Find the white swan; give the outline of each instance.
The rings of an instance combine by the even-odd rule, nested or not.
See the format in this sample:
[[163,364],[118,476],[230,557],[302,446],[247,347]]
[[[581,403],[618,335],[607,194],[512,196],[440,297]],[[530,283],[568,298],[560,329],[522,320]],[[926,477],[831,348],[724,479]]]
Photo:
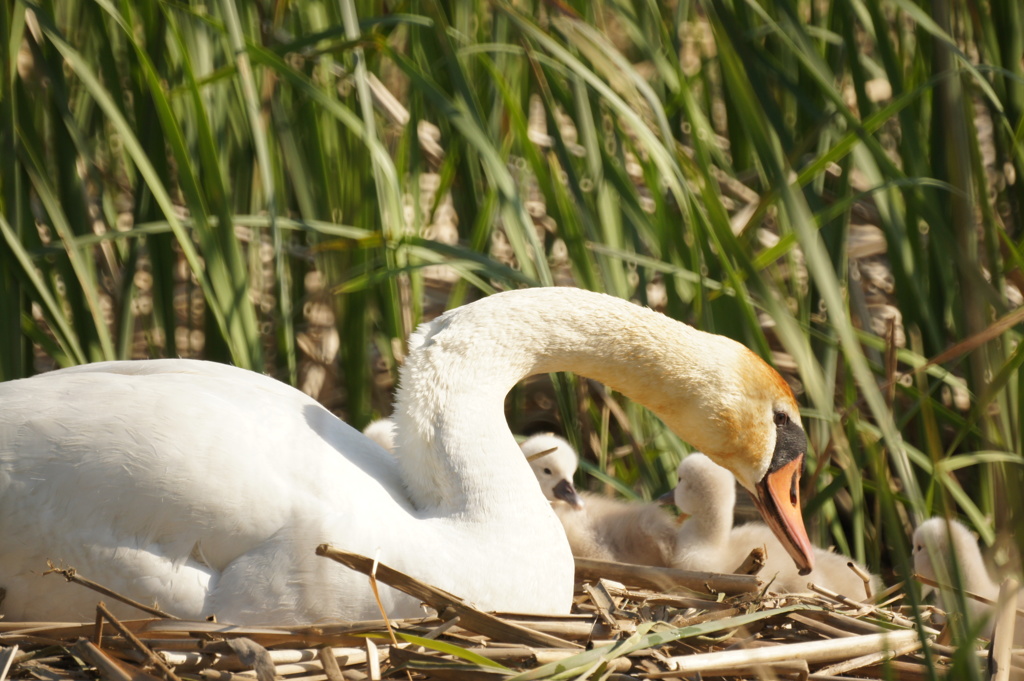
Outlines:
[[[958,572],[963,589],[996,602],[999,597],[1000,586],[990,575],[977,542],[968,528],[955,519],[933,517],[920,524],[913,533],[913,552],[915,572],[932,580],[951,585],[955,583],[954,575]],[[965,596],[964,602],[968,616],[973,624],[981,625],[984,636],[991,636],[994,623],[992,619],[993,605]],[[1016,646],[1024,645],[1024,618],[1017,617],[1014,639]],[[957,605],[943,602],[942,593],[937,592],[940,604],[947,612],[956,609]],[[1024,591],[1018,594],[1018,608],[1024,607]]]
[[[604,382],[657,412],[669,427],[734,470],[802,566],[813,564],[796,494],[806,443],[793,393],[778,374],[744,346],[610,296],[565,288],[539,288],[492,295],[426,323],[412,335],[395,405],[396,458],[299,391],[262,375],[218,364],[184,360],[113,362],[82,366],[0,384],[0,587],[6,592],[0,611],[8,620],[92,618],[95,593],[40,575],[50,558],[128,596],[192,619],[215,614],[223,621],[279,623],[379,617],[366,577],[313,553],[321,541],[369,556],[459,595],[485,609],[546,613],[569,611],[573,590],[573,563],[564,533],[505,423],[502,400],[514,383],[531,374],[567,370]],[[417,600],[384,587],[383,605],[394,617],[420,613]]]
[[574,556],[662,567],[671,566],[675,551],[676,525],[671,516],[658,504],[626,501],[586,492],[577,493],[571,482],[578,466],[578,454],[569,442],[558,436],[544,433],[531,436],[520,445],[562,525]]
[[[766,554],[765,565],[758,574],[767,581],[772,580],[771,589],[780,592],[807,592],[807,584],[811,582],[854,599],[863,600],[866,596],[864,581],[847,566],[853,559],[817,547],[813,548],[815,564],[813,571],[805,575],[799,573],[772,532],[762,523],[750,523],[733,527],[733,516],[735,501],[735,478],[731,473],[700,453],[692,453],[677,466],[678,482],[674,492],[674,503],[687,518],[680,528],[676,543],[675,567],[696,571],[731,572],[741,565],[753,548],[764,547]],[[880,579],[872,574],[871,593],[877,593]],[[859,566],[866,575],[868,570]]]

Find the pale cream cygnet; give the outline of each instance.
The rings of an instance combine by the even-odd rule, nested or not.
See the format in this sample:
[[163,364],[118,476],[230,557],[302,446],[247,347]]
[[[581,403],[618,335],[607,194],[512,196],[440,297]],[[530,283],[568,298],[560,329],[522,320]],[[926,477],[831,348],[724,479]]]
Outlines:
[[521,446],[532,466],[540,484],[563,526],[574,556],[628,563],[666,567],[671,565],[675,549],[676,526],[671,516],[656,503],[620,500],[593,493],[577,493],[572,482],[578,463],[578,454],[567,440],[552,434],[537,434],[524,441]]
[[[678,531],[674,566],[682,569],[713,572],[731,572],[741,565],[753,549],[763,547],[766,553],[764,566],[758,574],[763,580],[771,582],[771,590],[779,592],[807,592],[809,582],[856,600],[864,600],[867,595],[864,582],[848,565],[853,559],[821,548],[814,547],[815,569],[809,574],[801,576],[766,524],[752,523],[733,527],[733,516],[736,497],[735,476],[702,454],[694,453],[686,457],[677,467],[678,483],[674,491],[675,504],[687,518]],[[877,592],[880,579],[872,574],[870,581],[872,594]]]
[[[955,574],[959,573],[960,583],[965,590],[994,602],[998,602],[1000,586],[990,575],[977,542],[971,531],[957,520],[933,517],[920,524],[913,533],[913,547],[914,569],[919,575],[938,582],[951,585],[956,583]],[[965,595],[964,604],[972,624],[982,627],[983,636],[991,636],[993,625],[993,606]],[[1024,618],[1017,617],[1014,639],[1016,646],[1024,646]],[[944,602],[941,590],[937,590],[937,598],[940,606],[947,611],[955,609],[959,606]],[[1024,607],[1024,591],[1018,594],[1017,608]]]

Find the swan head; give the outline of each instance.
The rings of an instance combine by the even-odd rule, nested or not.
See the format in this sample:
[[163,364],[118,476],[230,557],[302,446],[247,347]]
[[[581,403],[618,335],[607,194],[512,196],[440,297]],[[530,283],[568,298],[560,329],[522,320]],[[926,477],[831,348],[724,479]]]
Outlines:
[[686,457],[677,467],[678,482],[672,493],[672,500],[681,513],[686,516],[695,516],[710,505],[721,506],[731,514],[735,501],[734,476],[726,469],[716,464],[704,454],[695,452]]
[[800,480],[807,448],[807,438],[801,423],[798,404],[789,385],[772,367],[745,346],[720,336],[713,336],[702,345],[705,352],[699,359],[702,366],[696,380],[691,378],[689,392],[681,395],[689,406],[677,411],[677,422],[668,424],[715,463],[727,469],[750,494],[763,519],[780,541],[794,561],[801,574],[808,574],[814,568],[814,550],[804,526],[800,497]]
[[766,523],[774,532],[795,562],[801,575],[808,575],[814,568],[814,550],[807,535],[803,520],[800,496],[800,479],[803,468],[807,442],[806,435],[798,420],[793,420],[788,411],[779,410],[773,412],[773,422],[776,428],[776,442],[767,472],[754,486],[753,499],[755,504]]
[[546,498],[550,501],[562,500],[576,509],[583,509],[584,501],[575,488],[572,481],[578,465],[578,457],[576,451],[565,439],[550,433],[532,435],[520,445],[537,479]]

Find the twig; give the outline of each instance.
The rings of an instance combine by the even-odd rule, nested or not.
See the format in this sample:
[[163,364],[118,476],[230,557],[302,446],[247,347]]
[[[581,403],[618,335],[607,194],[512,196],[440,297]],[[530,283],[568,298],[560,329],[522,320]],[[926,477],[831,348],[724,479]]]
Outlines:
[[529,462],[536,460],[554,452],[559,448],[556,446],[530,455],[526,457]]
[[[368,576],[372,592],[379,611],[384,619],[385,626],[390,638],[392,645],[397,647],[399,643],[387,613],[380,598],[376,575],[379,563],[378,556],[375,556]],[[373,671],[373,662],[368,659],[368,663],[371,678],[374,676]],[[367,649],[368,657],[371,652],[376,651],[376,647],[368,644]],[[412,681],[412,674],[410,670],[404,670],[408,680]],[[379,676],[379,661],[378,659],[377,672],[377,676]]]
[[[449,607],[461,617],[460,627],[509,642],[552,647],[574,647],[574,643],[510,623],[494,615],[480,611],[453,595],[381,563],[376,568],[378,580],[421,600],[440,612]],[[317,555],[327,557],[366,575],[372,568],[374,561],[364,556],[334,548],[326,544],[320,544],[316,550]]]
[[763,584],[756,576],[691,571],[676,569],[634,565],[593,559],[575,558],[576,574],[577,579],[594,580],[604,577],[630,585],[661,589],[667,589],[673,587],[683,587],[698,592],[720,592],[728,595],[757,592]]
[[618,623],[612,612],[615,608],[615,604],[607,590],[600,581],[596,587],[587,581],[583,586],[584,590],[590,598],[597,611],[599,618],[609,627],[614,631],[619,629]]
[[155,653],[122,624],[106,607],[101,601],[97,606],[97,612],[102,615],[121,636],[145,656],[146,664],[152,663],[169,681],[181,681],[174,672],[164,661],[160,656]]
[[852,561],[847,562],[847,567],[852,571],[863,581],[866,599],[865,600],[869,601],[873,600],[873,596],[871,584],[871,574],[869,573],[856,563]]
[[809,589],[819,594],[848,607],[855,608],[870,608],[870,605],[853,599],[843,594],[838,593],[814,583],[808,583]]
[[[960,592],[965,596],[986,604],[995,606],[999,605],[999,601],[990,599],[970,591],[937,581],[916,573],[911,576],[916,580],[924,584],[935,588],[952,590]],[[1016,608],[1016,616],[1020,617],[1024,617],[1024,609]]]
[[765,549],[762,547],[754,547],[739,566],[731,572],[738,574],[751,575],[756,575],[764,568],[766,560]]
[[86,578],[79,576],[74,567],[62,568],[56,567],[53,563],[48,561],[49,569],[42,574],[46,575],[54,573],[62,575],[67,581],[81,585],[133,607],[158,617],[169,619],[180,619],[155,607],[148,606],[120,594],[106,587]]
[[91,642],[83,638],[71,646],[71,650],[78,656],[99,670],[101,678],[111,681],[133,681],[132,676],[127,673],[120,663],[106,655],[103,651]]

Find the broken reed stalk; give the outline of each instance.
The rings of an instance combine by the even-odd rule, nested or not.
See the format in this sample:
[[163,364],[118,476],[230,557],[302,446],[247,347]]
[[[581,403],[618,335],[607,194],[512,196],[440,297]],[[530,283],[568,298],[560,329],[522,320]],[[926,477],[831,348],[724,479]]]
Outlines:
[[810,664],[826,663],[879,652],[898,650],[912,641],[920,642],[917,631],[912,629],[831,640],[810,641],[759,648],[739,649],[672,657],[665,660],[672,671],[650,673],[649,678],[663,678],[691,672],[709,673],[725,669],[750,668],[765,664],[801,659]]
[[991,681],[1009,681],[1010,677],[1012,652],[1016,622],[1015,606],[1018,597],[1019,583],[1016,579],[1008,578],[1001,585],[998,598],[999,604],[996,611],[990,660]]
[[863,582],[866,596],[865,600],[872,601],[874,595],[872,592],[871,581],[872,575],[865,570],[855,562],[849,561],[846,566],[857,575]]
[[920,638],[906,642],[887,650],[882,650],[835,663],[817,670],[814,674],[824,676],[838,676],[851,671],[878,664],[915,652],[924,646]]
[[145,662],[154,666],[170,681],[181,681],[174,672],[159,655],[155,653],[116,618],[101,601],[97,606],[97,612],[134,647],[145,656]]
[[596,581],[601,578],[607,578],[630,585],[663,590],[679,587],[702,593],[723,593],[727,595],[758,592],[763,586],[763,582],[755,576],[749,575],[699,572],[668,568],[633,565],[616,562],[576,557],[575,562],[577,580]]
[[104,595],[155,616],[167,619],[180,619],[155,607],[148,606],[118,593],[107,587],[78,575],[74,567],[58,568],[52,562],[48,562],[49,569],[42,574],[60,574],[69,582],[75,583],[86,587]]
[[548,647],[576,647],[574,643],[518,625],[513,624],[494,615],[479,610],[469,605],[459,598],[443,590],[423,582],[368,557],[334,548],[326,544],[321,544],[316,549],[316,554],[329,558],[359,572],[369,575],[375,569],[376,579],[419,600],[441,613],[449,608],[460,616],[460,626],[471,631],[509,642]]
[[835,592],[827,588],[814,583],[808,583],[808,588],[812,591],[826,597],[850,608],[858,608],[871,607],[871,604],[855,600],[846,595]]
[[[946,589],[960,592],[965,596],[989,605],[996,606],[1000,604],[998,600],[993,600],[970,591],[937,581],[916,573],[913,573],[912,578],[921,583],[939,589]],[[1016,608],[1016,617],[1024,617],[1024,609]]]
[[100,677],[109,681],[133,681],[133,675],[129,673],[121,663],[110,657],[94,644],[86,639],[81,639],[70,647],[76,655],[90,664],[99,672]]
[[754,547],[739,566],[731,572],[735,574],[750,575],[756,575],[764,568],[766,561],[766,553],[764,547]]
[[7,679],[11,668],[15,660],[19,653],[19,646],[17,644],[9,646],[0,646],[0,679]]
[[328,681],[344,681],[344,677],[333,651],[329,646],[324,646],[318,650],[318,658],[323,668],[324,673]]

